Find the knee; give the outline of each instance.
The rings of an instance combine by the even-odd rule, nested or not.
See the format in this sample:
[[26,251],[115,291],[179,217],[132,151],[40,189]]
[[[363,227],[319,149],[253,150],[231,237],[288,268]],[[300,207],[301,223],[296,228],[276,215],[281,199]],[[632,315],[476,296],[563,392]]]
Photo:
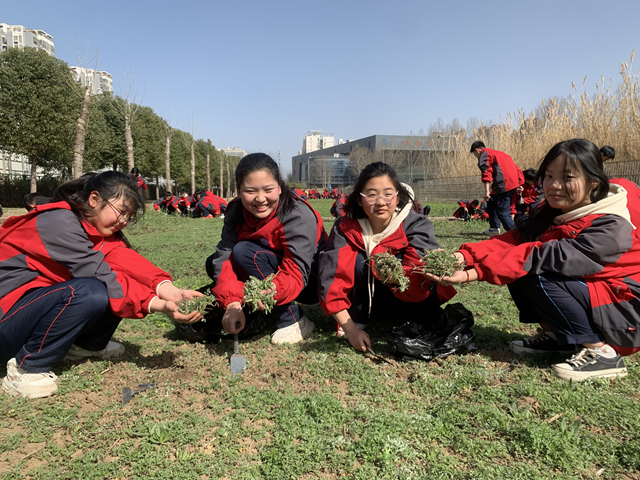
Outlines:
[[106,287],[102,282],[94,278],[78,278],[70,285],[73,289],[73,294],[76,299],[84,304],[89,309],[96,312],[105,312],[109,306],[109,298]]

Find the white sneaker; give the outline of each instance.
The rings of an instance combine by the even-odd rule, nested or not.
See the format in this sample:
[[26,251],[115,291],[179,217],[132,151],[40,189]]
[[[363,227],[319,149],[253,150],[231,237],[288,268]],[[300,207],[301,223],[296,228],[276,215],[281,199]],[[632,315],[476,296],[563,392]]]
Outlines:
[[2,383],[2,387],[4,391],[13,396],[21,396],[25,398],[37,398],[46,397],[54,394],[57,389],[56,381],[58,377],[52,372],[45,372],[39,373],[29,372],[18,366],[15,358],[11,358],[7,363],[7,374]]
[[[337,322],[336,321],[337,329],[336,336],[342,338],[342,337],[346,337],[346,334],[341,326],[337,324]],[[364,330],[370,325],[354,322],[355,326],[360,330]]]
[[315,328],[315,324],[304,316],[298,321],[298,322],[290,326],[278,329],[272,334],[271,339],[272,344],[298,343],[312,333]]
[[125,349],[123,345],[117,342],[109,341],[107,346],[103,349],[98,351],[92,351],[84,349],[73,344],[63,359],[72,361],[79,360],[86,358],[96,358],[106,359],[120,356],[124,353]]
[[499,227],[497,228],[490,228],[482,233],[485,235],[490,235],[488,236],[496,235],[501,233],[501,229]]

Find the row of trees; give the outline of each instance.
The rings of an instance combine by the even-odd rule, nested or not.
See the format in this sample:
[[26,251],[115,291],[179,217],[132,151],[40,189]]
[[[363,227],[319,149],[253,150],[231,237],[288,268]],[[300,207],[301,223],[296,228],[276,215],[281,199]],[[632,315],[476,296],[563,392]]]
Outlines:
[[36,191],[36,172],[38,168],[64,178],[78,177],[84,172],[110,168],[128,172],[135,165],[145,177],[155,179],[157,183],[163,177],[168,187],[176,184],[192,191],[198,188],[214,189],[226,196],[231,196],[234,182],[231,177],[238,160],[225,155],[213,146],[211,141],[196,138],[193,118],[187,131],[180,130],[154,112],[152,108],[136,104],[128,84],[122,96],[109,93],[91,96],[91,86],[83,86],[75,82],[67,64],[42,51],[27,48],[23,50],[10,49],[0,54],[0,149],[29,157],[31,168],[31,191]]

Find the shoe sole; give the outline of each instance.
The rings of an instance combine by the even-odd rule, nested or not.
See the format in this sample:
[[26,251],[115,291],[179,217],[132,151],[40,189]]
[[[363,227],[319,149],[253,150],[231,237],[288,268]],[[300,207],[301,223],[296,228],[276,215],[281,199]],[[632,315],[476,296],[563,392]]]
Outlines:
[[582,381],[591,378],[607,378],[624,377],[628,375],[626,367],[624,368],[610,369],[599,372],[585,372],[561,369],[559,369],[552,367],[553,374],[564,380]]
[[571,354],[575,353],[575,349],[571,350],[546,350],[534,349],[522,346],[515,345],[513,344],[509,344],[509,349],[513,352],[517,354]]
[[57,385],[50,386],[50,390],[43,391],[30,393],[21,392],[5,377],[2,383],[2,389],[8,394],[12,396],[21,396],[28,399],[39,398],[47,397],[53,395],[57,390]]

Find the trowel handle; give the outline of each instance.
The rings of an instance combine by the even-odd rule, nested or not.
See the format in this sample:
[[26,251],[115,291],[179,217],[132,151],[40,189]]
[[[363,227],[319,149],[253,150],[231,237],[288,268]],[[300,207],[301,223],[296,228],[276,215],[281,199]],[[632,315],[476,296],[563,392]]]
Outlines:
[[234,352],[235,354],[239,354],[239,350],[238,335],[236,334],[234,334]]

